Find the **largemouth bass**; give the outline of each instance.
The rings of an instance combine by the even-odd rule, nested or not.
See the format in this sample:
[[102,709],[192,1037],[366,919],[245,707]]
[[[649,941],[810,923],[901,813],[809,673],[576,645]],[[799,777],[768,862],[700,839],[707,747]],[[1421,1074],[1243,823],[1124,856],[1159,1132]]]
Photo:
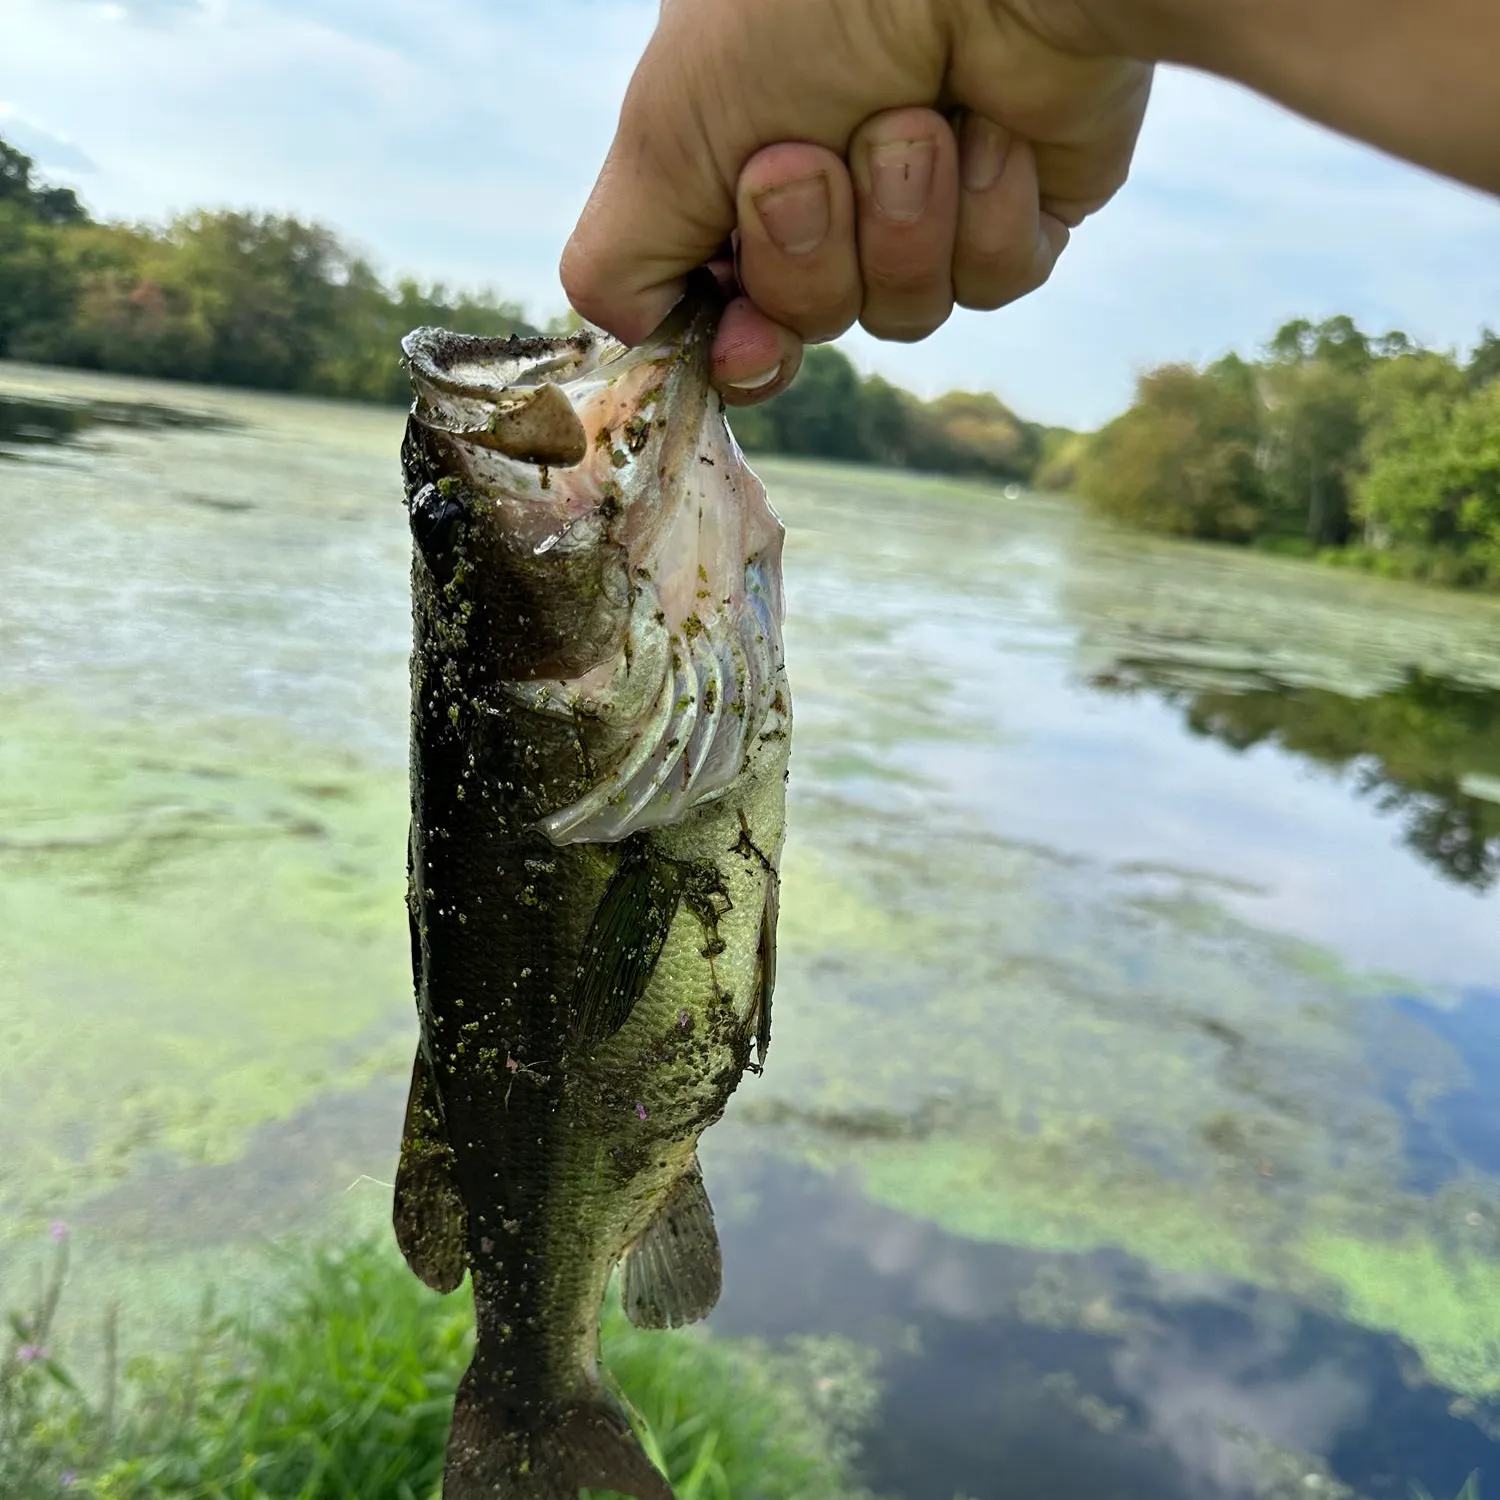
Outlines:
[[699,285],[654,337],[632,351],[588,330],[562,340],[484,340],[422,328],[403,341],[416,394],[402,451],[413,542],[412,773],[409,909],[421,1031],[395,1194],[396,1235],[415,1274],[445,1292],[471,1273],[477,1314],[476,1352],[458,1391],[444,1480],[445,1500],[575,1500],[580,1485],[672,1500],[598,1373],[598,1329],[604,1294],[618,1263],[625,1311],[641,1327],[671,1327],[706,1316],[721,1289],[720,1252],[695,1146],[768,1045],[791,712],[782,661],[781,525],[731,437],[707,374],[719,299]]

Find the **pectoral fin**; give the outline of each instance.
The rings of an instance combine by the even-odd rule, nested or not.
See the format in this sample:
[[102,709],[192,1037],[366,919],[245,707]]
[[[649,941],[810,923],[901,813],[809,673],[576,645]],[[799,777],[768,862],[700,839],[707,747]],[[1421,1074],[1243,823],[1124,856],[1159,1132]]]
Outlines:
[[436,1093],[425,1056],[419,1047],[414,1066],[395,1190],[393,1220],[397,1241],[412,1271],[433,1290],[448,1294],[461,1284],[467,1267],[466,1252],[467,1213],[456,1184],[454,1158],[438,1108]]
[[575,994],[574,1029],[576,1043],[587,1046],[603,1041],[623,1027],[652,977],[682,895],[687,874],[680,864],[653,856],[644,841],[628,846],[598,908],[580,956]]
[[622,1264],[622,1304],[631,1321],[638,1327],[657,1329],[676,1327],[703,1319],[717,1303],[722,1287],[721,1253],[711,1207],[696,1158],[651,1223],[626,1252]]

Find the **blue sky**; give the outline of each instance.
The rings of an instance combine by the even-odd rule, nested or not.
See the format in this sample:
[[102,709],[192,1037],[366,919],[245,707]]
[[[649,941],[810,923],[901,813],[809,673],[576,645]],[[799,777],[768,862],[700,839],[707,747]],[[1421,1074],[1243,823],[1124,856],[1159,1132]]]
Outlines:
[[[195,205],[265,206],[320,217],[389,270],[501,289],[544,317],[563,308],[555,261],[607,144],[624,84],[654,20],[656,0],[4,0],[0,29],[0,132],[35,154],[51,176],[76,186],[97,214],[149,219]],[[1500,327],[1500,203],[1431,178],[1299,121],[1240,90],[1183,72],[1162,76],[1132,180],[1118,200],[1079,233],[1047,289],[998,315],[963,314],[920,347],[881,346],[857,333],[844,342],[859,364],[930,395],[952,386],[992,389],[1028,417],[1091,426],[1124,406],[1137,372],[1164,359],[1201,359],[1261,344],[1285,317],[1347,311],[1376,332],[1395,326],[1437,346],[1466,346],[1483,322]]]

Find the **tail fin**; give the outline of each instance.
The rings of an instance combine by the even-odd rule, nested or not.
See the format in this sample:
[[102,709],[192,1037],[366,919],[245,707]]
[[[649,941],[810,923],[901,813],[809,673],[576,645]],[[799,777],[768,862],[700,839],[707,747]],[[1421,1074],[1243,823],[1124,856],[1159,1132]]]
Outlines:
[[510,1409],[479,1389],[471,1366],[458,1390],[444,1476],[443,1500],[578,1500],[579,1487],[610,1491],[639,1500],[673,1500],[672,1488],[646,1455],[620,1410],[601,1388],[549,1408]]

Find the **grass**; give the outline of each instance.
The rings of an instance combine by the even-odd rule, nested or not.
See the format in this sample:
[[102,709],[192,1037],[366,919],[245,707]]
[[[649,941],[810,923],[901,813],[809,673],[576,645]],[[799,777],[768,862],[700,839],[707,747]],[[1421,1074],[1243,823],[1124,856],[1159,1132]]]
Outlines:
[[[206,1307],[195,1331],[176,1346],[120,1361],[106,1328],[102,1377],[89,1392],[51,1344],[66,1271],[66,1238],[60,1233],[55,1268],[32,1309],[11,1317],[8,1342],[0,1345],[0,1494],[7,1500],[53,1500],[60,1495],[118,1500],[435,1500],[454,1392],[472,1343],[472,1310],[466,1295],[438,1298],[421,1287],[390,1250],[375,1242],[285,1257],[286,1291],[254,1316],[222,1317]],[[805,1340],[778,1351],[756,1342],[636,1331],[612,1302],[604,1320],[605,1369],[636,1417],[643,1444],[670,1477],[678,1500],[862,1500],[851,1475],[855,1433],[871,1411],[874,1395],[867,1358],[839,1341]]]

